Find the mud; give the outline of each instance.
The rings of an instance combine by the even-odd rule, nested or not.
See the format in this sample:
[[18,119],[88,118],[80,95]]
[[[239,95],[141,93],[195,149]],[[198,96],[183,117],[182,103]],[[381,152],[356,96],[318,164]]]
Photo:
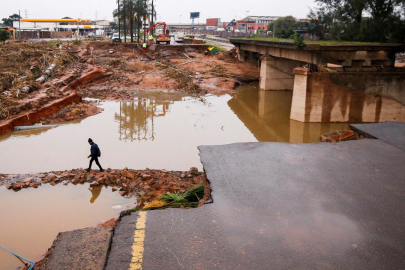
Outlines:
[[104,110],[98,106],[99,101],[89,101],[85,100],[78,103],[74,103],[66,107],[59,108],[59,109],[56,113],[40,119],[34,125],[41,125],[64,122],[82,119],[91,116],[101,113]]
[[[149,50],[146,54],[139,51],[138,47],[134,44],[119,45],[99,42],[93,42],[80,49],[88,51],[84,53],[82,62],[92,63],[94,66],[103,68],[113,74],[109,77],[80,89],[80,93],[99,97],[106,100],[127,99],[129,91],[178,91],[190,94],[221,93],[233,93],[235,86],[242,79],[231,75],[248,77],[252,80],[259,80],[259,68],[250,63],[238,63],[231,53],[221,53],[217,55],[207,54],[205,49],[188,48],[185,53],[175,47],[163,46],[154,52]],[[218,72],[218,67],[224,72]]]
[[19,115],[19,116],[12,118],[8,120],[0,121],[0,135],[5,134],[13,130],[15,126],[20,126],[33,124],[40,119],[45,118],[56,113],[62,107],[67,106],[71,104],[76,102],[80,102],[82,99],[75,90],[71,94],[65,97],[51,102],[41,107],[32,109],[25,113]]
[[[204,46],[186,47],[160,46],[156,49],[153,45],[146,54],[141,52],[138,44],[116,44],[101,42],[92,42],[85,45],[75,46],[68,42],[61,43],[55,42],[10,42],[0,45],[0,54],[5,60],[0,65],[0,79],[1,83],[0,96],[0,135],[9,132],[24,118],[28,119],[22,123],[26,125],[37,123],[38,119],[46,123],[43,119],[49,117],[58,121],[61,107],[66,107],[72,103],[63,102],[65,98],[74,94],[77,89],[80,96],[88,96],[97,97],[104,100],[132,100],[132,93],[142,91],[154,91],[183,92],[194,95],[200,95],[208,93],[233,93],[236,86],[240,85],[244,81],[259,80],[259,68],[252,63],[238,63],[232,53],[220,53],[213,55],[207,51]],[[56,67],[45,83],[41,84],[36,81],[51,63],[55,63]],[[79,97],[70,102],[80,102]],[[78,119],[69,115],[67,119]],[[93,114],[80,115],[85,117]],[[61,121],[68,120],[62,117]]]

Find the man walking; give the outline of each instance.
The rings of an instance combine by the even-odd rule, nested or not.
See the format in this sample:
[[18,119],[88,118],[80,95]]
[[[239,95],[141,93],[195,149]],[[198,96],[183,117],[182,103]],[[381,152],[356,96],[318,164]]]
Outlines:
[[91,169],[91,167],[94,160],[98,166],[99,167],[101,172],[103,172],[103,169],[100,164],[97,158],[101,156],[101,152],[97,144],[96,145],[90,137],[88,140],[88,142],[91,146],[91,150],[90,148],[91,153],[88,157],[88,158],[92,157],[91,158],[88,170],[87,168],[86,170],[89,172]]

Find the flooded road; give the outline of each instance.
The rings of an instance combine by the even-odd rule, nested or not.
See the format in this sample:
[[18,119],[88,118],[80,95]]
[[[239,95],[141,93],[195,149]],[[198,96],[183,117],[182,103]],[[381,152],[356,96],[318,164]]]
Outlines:
[[259,91],[254,87],[242,87],[237,94],[220,96],[208,95],[200,98],[164,93],[140,94],[131,102],[102,102],[104,111],[100,114],[86,119],[65,124],[53,129],[15,132],[0,137],[0,173],[33,173],[76,168],[86,168],[88,164],[89,146],[86,139],[91,138],[100,146],[102,153],[100,161],[103,168],[116,168],[186,170],[193,166],[202,168],[197,151],[197,145],[216,145],[243,142],[270,141],[299,143],[320,142],[319,135],[332,131],[349,128],[347,124],[300,123],[289,119],[293,91]]
[[[60,184],[56,186],[44,185],[36,189],[27,189],[16,192],[8,190],[4,187],[0,187],[0,196],[1,200],[0,209],[1,216],[0,223],[0,245],[30,260],[38,260],[47,250],[51,245],[59,232],[69,231],[89,227],[93,227],[110,219],[118,217],[121,211],[135,207],[135,198],[125,199],[116,192],[112,192],[111,188],[99,187],[89,191],[89,184],[75,186],[71,185],[67,186]],[[15,269],[22,265],[15,257],[0,249],[0,270]]]

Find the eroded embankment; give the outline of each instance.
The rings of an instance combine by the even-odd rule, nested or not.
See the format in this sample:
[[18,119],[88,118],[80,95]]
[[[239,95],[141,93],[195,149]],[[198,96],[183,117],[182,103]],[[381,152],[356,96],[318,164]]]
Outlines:
[[188,190],[200,184],[207,184],[204,174],[199,172],[197,168],[193,168],[188,172],[183,172],[160,170],[131,170],[126,168],[122,170],[116,170],[108,169],[103,172],[88,172],[82,169],[70,170],[69,171],[44,173],[29,175],[3,175],[0,178],[0,185],[7,185],[7,189],[17,191],[26,188],[37,188],[43,184],[48,184],[55,185],[60,184],[67,185],[71,184],[75,185],[89,183],[91,187],[101,186],[103,185],[112,187],[112,191],[117,191],[123,196],[128,198],[134,196],[138,197],[138,207],[143,207],[147,204],[159,200],[166,193],[184,193]]
[[122,216],[126,215],[130,212],[168,208],[168,207],[183,208],[202,206],[210,197],[210,187],[204,173],[198,172],[197,167],[184,172],[160,170],[130,170],[126,168],[122,170],[114,170],[108,169],[104,172],[87,172],[83,169],[25,175],[0,175],[0,185],[7,185],[7,189],[17,191],[27,188],[39,188],[44,184],[56,185],[60,184],[67,185],[78,185],[90,182],[90,188],[102,186],[111,186],[113,191],[117,191],[126,198],[136,196],[138,200],[137,208],[122,213],[120,218],[110,220],[93,228],[88,228],[59,233],[52,246],[45,255],[36,265],[34,269],[55,269],[54,266],[68,265],[70,269],[80,269],[84,267],[100,270],[107,260],[113,234],[113,228]]
[[[58,45],[44,42],[33,43],[29,42],[11,42],[13,43],[0,45],[0,54],[10,61],[1,62],[0,83],[0,135],[10,132],[18,125],[30,125],[38,121],[45,122],[51,122],[46,120],[49,116],[57,122],[60,118],[72,120],[81,118],[99,113],[102,109],[97,109],[95,104],[81,103],[82,99],[75,90],[80,86],[89,83],[101,77],[110,76],[105,69],[80,63],[72,44],[67,42]],[[73,103],[80,103],[79,110],[61,110]],[[71,113],[65,118],[66,113]]]

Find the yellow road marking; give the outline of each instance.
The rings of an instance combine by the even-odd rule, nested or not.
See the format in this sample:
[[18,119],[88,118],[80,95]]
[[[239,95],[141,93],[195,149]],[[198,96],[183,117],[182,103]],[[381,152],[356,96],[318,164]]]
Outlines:
[[129,270],[140,270],[142,269],[142,265],[144,249],[145,232],[147,211],[141,211],[140,210],[138,219],[136,225],[136,229],[134,233],[134,243],[132,247],[132,258]]

